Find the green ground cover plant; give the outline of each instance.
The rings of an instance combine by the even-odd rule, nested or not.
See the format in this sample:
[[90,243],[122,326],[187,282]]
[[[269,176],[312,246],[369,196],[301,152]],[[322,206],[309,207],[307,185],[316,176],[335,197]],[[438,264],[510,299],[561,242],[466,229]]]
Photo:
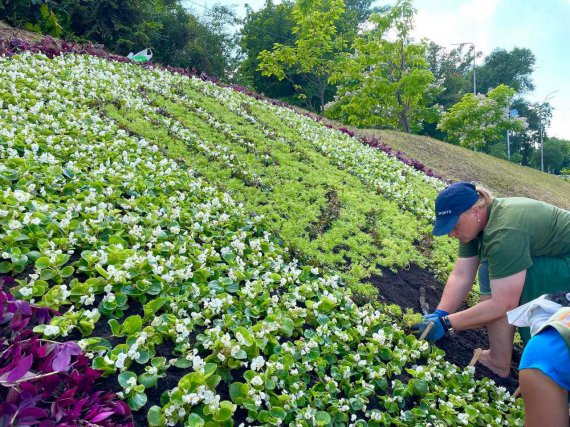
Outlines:
[[[401,268],[413,263],[430,268],[442,278],[449,270],[455,247],[450,241],[430,239],[433,197],[444,184],[422,174],[379,151],[362,145],[357,140],[290,111],[230,90],[196,80],[190,86],[174,79],[167,89],[147,84],[136,87],[131,83],[130,91],[141,93],[138,109],[123,109],[115,99],[105,105],[106,113],[129,131],[158,143],[172,156],[183,159],[212,182],[218,182],[248,209],[264,216],[277,234],[295,250],[316,264],[340,272],[343,279],[363,298],[373,298],[376,290],[362,280],[373,274],[380,274],[380,267]],[[337,192],[339,200],[338,213],[320,233],[315,233],[314,225],[327,207],[327,195],[332,191]],[[372,226],[368,218],[376,216]]]
[[[463,369],[445,362],[442,351],[404,333],[401,309],[373,302],[357,306],[340,277],[301,261],[271,232],[275,225],[234,198],[239,189],[251,190],[251,197],[275,193],[279,167],[287,162],[268,141],[271,162],[258,159],[247,144],[236,143],[240,134],[231,123],[218,133],[210,129],[225,124],[214,115],[207,127],[192,114],[193,131],[167,107],[176,88],[218,91],[214,85],[164,72],[80,55],[59,56],[51,60],[41,55],[24,54],[0,58],[0,239],[0,273],[15,277],[14,296],[41,307],[57,308],[61,315],[33,330],[50,340],[75,338],[90,360],[120,391],[120,395],[140,417],[138,422],[154,426],[311,425],[379,426],[384,425],[523,425],[522,403],[489,380],[475,381],[472,368]],[[407,170],[396,174],[426,183],[413,198],[402,198],[401,190],[413,194],[400,177],[395,180],[359,161],[375,152],[356,153],[354,141],[286,110],[279,117],[288,127],[299,126],[305,133],[294,141],[317,161],[335,165],[343,175],[334,175],[341,210],[335,224],[343,219],[344,187],[358,201],[376,197],[375,209],[385,209],[389,219],[407,231],[406,224],[428,224],[426,204],[430,180]],[[328,180],[308,222],[315,222],[330,201]],[[131,131],[126,124],[110,117],[140,111],[139,126]],[[363,227],[378,229],[378,216],[370,209],[361,211]],[[168,148],[152,140],[162,128],[162,138],[172,137],[172,151],[189,157],[166,156]],[[206,163],[224,174],[213,180],[195,166]],[[358,196],[356,188],[372,188],[386,186],[381,195],[374,191]],[[150,99],[150,88],[163,98]],[[338,135],[338,145],[324,141]],[[232,97],[225,88],[220,94]]]

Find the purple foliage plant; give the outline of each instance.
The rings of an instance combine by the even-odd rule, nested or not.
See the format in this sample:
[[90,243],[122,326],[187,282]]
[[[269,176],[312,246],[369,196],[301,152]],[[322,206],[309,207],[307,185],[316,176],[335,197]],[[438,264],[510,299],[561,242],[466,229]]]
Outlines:
[[[25,301],[17,300],[8,292],[0,289],[0,426],[35,426],[44,427],[99,426],[108,427],[115,426],[130,427],[134,425],[130,408],[113,393],[92,390],[94,383],[102,373],[91,368],[89,359],[84,356],[80,347],[74,342],[57,342],[42,339],[31,330],[35,325],[49,323],[53,315],[59,314],[47,308],[34,306]],[[9,285],[14,279],[4,277],[0,279],[0,286]]]

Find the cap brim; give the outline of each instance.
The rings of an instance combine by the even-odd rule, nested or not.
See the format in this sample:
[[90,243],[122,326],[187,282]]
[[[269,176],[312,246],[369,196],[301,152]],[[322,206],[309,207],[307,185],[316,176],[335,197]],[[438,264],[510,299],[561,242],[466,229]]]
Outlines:
[[443,218],[436,219],[434,227],[432,233],[435,236],[440,236],[445,235],[451,232],[455,227],[459,219],[459,216],[452,216],[441,219]]

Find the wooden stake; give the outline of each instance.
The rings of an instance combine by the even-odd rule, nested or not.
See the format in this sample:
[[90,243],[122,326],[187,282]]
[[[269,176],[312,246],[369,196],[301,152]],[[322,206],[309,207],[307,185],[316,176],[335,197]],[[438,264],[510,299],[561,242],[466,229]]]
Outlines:
[[430,331],[433,327],[434,326],[434,322],[432,321],[430,321],[426,327],[426,328],[422,334],[421,335],[419,339],[421,340],[425,339],[425,338]]
[[515,391],[512,396],[515,399],[521,395],[521,390],[520,385]]
[[471,360],[468,365],[469,366],[474,366],[475,364],[478,360],[481,355],[482,351],[482,349],[481,348],[477,348],[474,352],[474,354]]

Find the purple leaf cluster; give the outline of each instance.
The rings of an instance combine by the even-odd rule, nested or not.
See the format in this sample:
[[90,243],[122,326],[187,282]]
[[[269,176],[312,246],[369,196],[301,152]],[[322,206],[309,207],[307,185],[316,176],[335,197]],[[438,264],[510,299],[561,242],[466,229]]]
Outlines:
[[[13,335],[27,328],[29,329],[39,324],[48,324],[53,315],[60,315],[55,311],[45,307],[40,307],[32,306],[25,301],[15,299],[9,292],[0,291],[0,341],[5,334]],[[10,287],[14,281],[12,277],[7,276],[5,277],[0,277],[0,290],[3,285]]]
[[[90,368],[90,360],[85,357],[80,347],[72,341],[62,343],[43,340],[32,331],[33,326],[48,323],[55,312],[47,309],[33,306],[25,301],[17,300],[8,292],[0,290],[0,425],[35,426],[44,427],[89,425],[90,426],[117,426],[130,427],[134,425],[130,408],[113,393],[93,390],[94,383],[101,375],[100,371]],[[9,284],[6,278],[2,278],[3,284]]]

